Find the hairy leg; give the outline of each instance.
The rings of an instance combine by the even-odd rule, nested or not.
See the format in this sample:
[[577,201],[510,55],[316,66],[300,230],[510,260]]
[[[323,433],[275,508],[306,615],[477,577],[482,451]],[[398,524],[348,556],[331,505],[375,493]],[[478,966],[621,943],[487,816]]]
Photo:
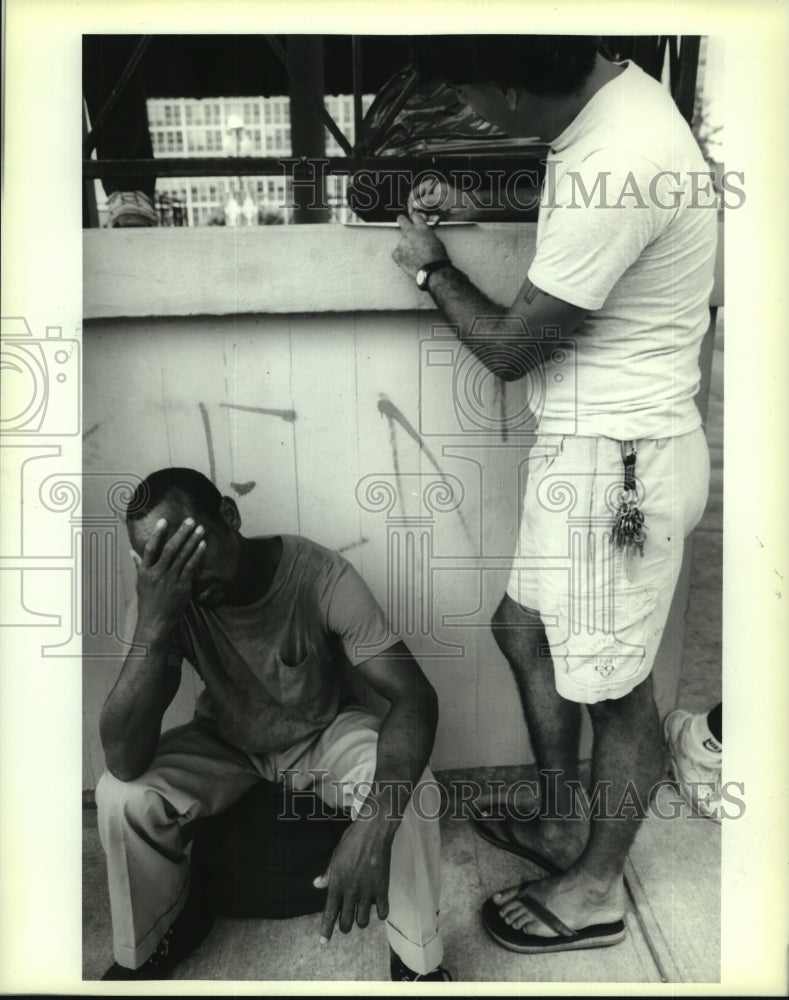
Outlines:
[[[600,791],[600,806],[591,820],[588,844],[579,859],[565,873],[533,883],[529,892],[572,928],[582,928],[592,924],[617,920],[623,915],[625,902],[623,875],[625,860],[648,806],[651,789],[661,775],[662,743],[658,716],[649,677],[626,696],[589,706],[595,737],[593,757],[592,792]],[[516,898],[517,886],[494,896],[506,921],[513,926],[535,934],[551,933],[548,928],[526,910]]]
[[[539,839],[546,854],[562,866],[570,864],[584,847],[587,833],[585,824],[564,818],[572,813],[573,800],[569,781],[578,780],[578,755],[582,706],[558,696],[555,685],[553,664],[544,627],[537,612],[521,607],[506,594],[493,617],[492,626],[494,637],[512,669],[517,685],[540,776],[541,794],[541,821],[539,825]],[[534,835],[524,828],[519,832],[517,823],[512,823],[514,836],[522,836],[524,843],[534,846]]]

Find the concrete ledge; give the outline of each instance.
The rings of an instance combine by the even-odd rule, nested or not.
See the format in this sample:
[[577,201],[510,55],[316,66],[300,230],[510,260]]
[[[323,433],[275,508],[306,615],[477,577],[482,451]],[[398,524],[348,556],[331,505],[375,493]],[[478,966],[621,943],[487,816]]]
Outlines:
[[[212,315],[247,313],[281,314],[432,309],[434,304],[397,267],[390,257],[398,241],[398,229],[372,226],[312,225],[229,230],[221,227],[124,230],[85,230],[83,241],[83,316],[87,318]],[[509,304],[518,292],[534,253],[537,224],[487,224],[443,227],[441,234],[456,265],[469,273],[484,292],[498,302]],[[721,234],[713,304],[723,304],[723,242]]]

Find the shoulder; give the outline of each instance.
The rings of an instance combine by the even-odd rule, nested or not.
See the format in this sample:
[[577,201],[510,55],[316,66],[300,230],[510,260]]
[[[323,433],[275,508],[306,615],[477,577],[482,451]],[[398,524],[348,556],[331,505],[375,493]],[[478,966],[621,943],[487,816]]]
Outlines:
[[340,553],[303,536],[293,535],[282,535],[284,552],[288,553],[294,567],[303,578],[315,581],[323,579],[335,579],[351,565]]
[[594,110],[594,126],[585,137],[586,153],[607,159],[613,170],[622,170],[622,158],[631,160],[630,169],[637,170],[640,164],[647,163],[653,169],[689,169],[702,159],[689,125],[682,116],[668,89],[635,64],[630,62],[625,71],[610,84],[610,88]]

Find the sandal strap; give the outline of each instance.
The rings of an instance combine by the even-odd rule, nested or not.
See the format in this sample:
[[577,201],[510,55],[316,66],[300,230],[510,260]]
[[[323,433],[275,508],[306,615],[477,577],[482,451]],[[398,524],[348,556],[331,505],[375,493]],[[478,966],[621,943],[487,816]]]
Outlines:
[[517,897],[524,905],[530,911],[558,935],[564,937],[575,937],[577,932],[572,930],[551,911],[528,893],[528,888],[531,883],[522,883],[518,892]]

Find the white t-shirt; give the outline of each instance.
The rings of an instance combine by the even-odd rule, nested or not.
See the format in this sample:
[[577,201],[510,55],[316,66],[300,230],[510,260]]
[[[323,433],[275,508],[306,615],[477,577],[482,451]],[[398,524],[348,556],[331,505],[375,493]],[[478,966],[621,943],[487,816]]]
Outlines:
[[718,221],[706,164],[691,133],[668,92],[632,62],[622,72],[601,88],[551,146],[538,220],[536,255],[527,275],[534,285],[557,298],[591,311],[575,336],[574,365],[568,362],[566,350],[556,352],[557,362],[547,358],[544,397],[539,415],[542,433],[602,436],[623,440],[676,436],[692,431],[702,423],[694,401],[700,378],[698,359],[701,341],[709,323],[708,303],[713,281]]

